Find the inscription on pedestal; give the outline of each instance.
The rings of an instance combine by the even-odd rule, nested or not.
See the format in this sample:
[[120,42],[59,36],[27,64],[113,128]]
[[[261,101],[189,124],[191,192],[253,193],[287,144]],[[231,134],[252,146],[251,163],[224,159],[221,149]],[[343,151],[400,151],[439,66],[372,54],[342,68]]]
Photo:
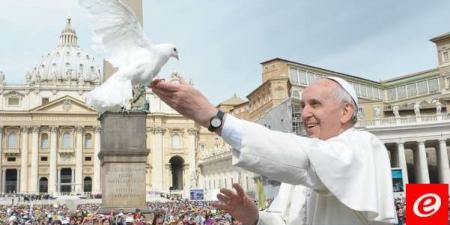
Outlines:
[[104,193],[105,194],[104,199],[107,206],[112,207],[136,207],[136,205],[145,205],[145,185],[142,185],[143,181],[145,181],[145,170],[144,165],[140,164],[133,164],[109,163],[104,165],[104,179],[106,187]]

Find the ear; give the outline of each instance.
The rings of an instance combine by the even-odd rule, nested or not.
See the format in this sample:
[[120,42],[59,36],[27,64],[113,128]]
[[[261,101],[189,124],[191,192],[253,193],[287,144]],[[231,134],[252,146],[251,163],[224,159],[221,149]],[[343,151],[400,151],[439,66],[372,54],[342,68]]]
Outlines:
[[340,121],[342,124],[346,124],[350,122],[351,122],[352,116],[355,110],[352,104],[346,103],[345,103],[343,108],[342,113],[340,120]]

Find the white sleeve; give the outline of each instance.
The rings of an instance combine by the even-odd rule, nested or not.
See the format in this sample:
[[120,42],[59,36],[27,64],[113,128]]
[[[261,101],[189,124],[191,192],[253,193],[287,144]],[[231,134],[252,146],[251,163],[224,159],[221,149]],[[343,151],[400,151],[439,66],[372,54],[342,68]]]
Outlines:
[[[255,173],[266,176],[271,179],[280,181],[285,183],[296,184],[301,184],[316,190],[325,190],[325,188],[320,180],[317,176],[314,169],[310,163],[303,146],[312,146],[319,145],[321,141],[316,139],[301,137],[293,134],[276,131],[271,130],[258,124],[242,120],[240,120],[240,137],[241,141],[239,149],[234,148],[232,151],[232,164]],[[226,136],[230,136],[228,133]]]
[[235,150],[239,151],[241,147],[242,129],[242,121],[229,114],[226,114],[225,117],[224,124],[222,130],[221,136],[224,140],[226,142],[232,146]]
[[272,213],[261,211],[260,210],[257,225],[285,225],[286,223],[282,218],[280,214],[276,213]]

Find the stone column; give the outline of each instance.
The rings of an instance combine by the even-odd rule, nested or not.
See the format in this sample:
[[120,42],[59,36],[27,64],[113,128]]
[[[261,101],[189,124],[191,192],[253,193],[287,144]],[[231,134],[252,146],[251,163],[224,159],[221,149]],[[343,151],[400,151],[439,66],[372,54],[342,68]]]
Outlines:
[[75,182],[74,180],[75,185],[74,192],[76,193],[80,193],[84,190],[82,190],[83,182],[83,131],[83,127],[76,127],[76,137],[75,158]]
[[28,135],[29,127],[21,127],[21,167],[22,175],[20,178],[21,187],[20,191],[21,193],[25,193],[28,191],[28,187],[27,182],[29,177],[28,176]]
[[71,172],[72,170],[71,177],[71,183],[70,181],[71,185],[70,183],[71,189],[71,193],[75,193],[75,186],[74,188],[75,184],[74,186],[75,180],[75,176],[76,172],[74,167],[71,167]]
[[32,149],[31,162],[30,181],[29,192],[32,193],[37,194],[38,192],[38,165],[39,161],[38,160],[39,156],[38,152],[39,148],[39,126],[33,126],[32,131]]
[[58,127],[54,126],[49,129],[51,129],[50,144],[50,150],[49,163],[50,161],[49,168],[49,173],[48,188],[49,194],[54,195],[58,192],[57,183],[57,154],[57,133]]
[[16,188],[17,186],[16,190],[18,190],[15,192],[19,192],[21,189],[21,169],[17,169],[17,175],[18,179],[16,181]]
[[[3,154],[2,148],[3,144],[2,142],[3,138],[3,126],[0,126],[0,169],[2,168]],[[0,193],[3,193],[3,184],[4,186],[3,177],[4,177],[3,174],[0,174]]]
[[61,191],[61,187],[60,189],[61,185],[61,169],[57,169],[57,181],[56,192],[59,194]]
[[2,168],[2,181],[1,192],[2,194],[5,193],[6,190],[5,189],[6,175],[5,177],[6,173],[6,169],[4,168]]
[[402,170],[402,174],[404,190],[406,190],[406,186],[405,186],[408,182],[408,176],[406,159],[405,154],[404,143],[402,142],[398,142],[397,145],[398,163]]
[[196,188],[198,184],[197,185],[198,180],[197,175],[196,154],[196,143],[197,133],[198,133],[197,129],[191,128],[192,129],[188,129],[188,136],[187,145],[189,156],[188,155],[189,165],[189,183],[188,187],[192,188]]
[[163,189],[163,154],[163,136],[165,132],[165,128],[157,127],[152,130],[155,137],[155,141],[154,146],[152,153],[152,190],[155,191],[162,191]]
[[418,147],[417,151],[414,155],[415,171],[416,183],[430,183],[428,168],[427,162],[425,145],[424,141],[420,140],[422,141],[418,141]]
[[101,145],[100,134],[101,129],[100,127],[96,127],[94,131],[94,138],[95,136],[94,143],[94,168],[93,188],[93,193],[99,193],[101,192],[100,179],[100,160],[98,156],[98,155],[100,152],[100,143]]
[[437,162],[438,170],[439,182],[442,183],[450,183],[450,175],[449,160],[447,150],[446,139],[441,139],[439,142],[439,147],[437,150]]

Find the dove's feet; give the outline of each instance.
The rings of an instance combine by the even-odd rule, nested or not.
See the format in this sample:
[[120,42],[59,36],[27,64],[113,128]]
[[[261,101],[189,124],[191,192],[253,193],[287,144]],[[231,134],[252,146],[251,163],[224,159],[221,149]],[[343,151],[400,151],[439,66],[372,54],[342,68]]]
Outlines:
[[100,114],[99,115],[97,119],[98,121],[102,121],[103,117],[105,116],[105,112]]
[[125,116],[125,115],[129,116],[130,114],[130,110],[125,107],[122,107],[121,110],[122,115]]

